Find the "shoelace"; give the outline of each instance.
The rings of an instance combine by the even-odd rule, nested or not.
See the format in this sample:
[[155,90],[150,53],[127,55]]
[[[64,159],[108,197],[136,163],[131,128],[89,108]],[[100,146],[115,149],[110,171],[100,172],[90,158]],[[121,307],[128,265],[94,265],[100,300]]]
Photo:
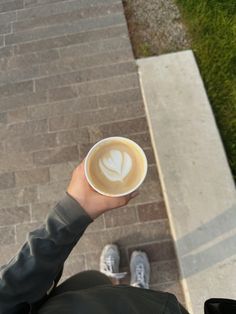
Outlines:
[[142,264],[138,264],[136,267],[135,271],[136,277],[136,282],[132,284],[132,286],[137,287],[146,288],[146,289],[148,288],[148,284],[146,283],[145,282],[144,276],[145,272],[144,265]]
[[144,268],[143,264],[138,264],[136,267],[137,282],[143,285],[144,285]]
[[128,272],[115,273],[114,270],[115,263],[115,259],[110,256],[108,256],[105,261],[104,266],[103,273],[110,277],[117,279],[119,279],[124,278],[127,273]]

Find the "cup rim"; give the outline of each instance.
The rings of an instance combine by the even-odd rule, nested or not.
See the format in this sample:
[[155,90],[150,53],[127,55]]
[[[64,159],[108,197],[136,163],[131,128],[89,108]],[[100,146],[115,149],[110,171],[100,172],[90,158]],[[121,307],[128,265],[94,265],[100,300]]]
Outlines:
[[[128,138],[119,136],[111,136],[113,137],[108,137],[101,140],[94,144],[90,149],[85,158],[85,167],[84,165],[86,179],[92,188],[99,193],[106,196],[115,197],[125,196],[130,194],[139,188],[143,182],[146,177],[148,168],[148,165],[147,158],[142,148],[134,141]],[[124,140],[130,142],[137,147],[137,148],[143,157],[144,161],[144,172],[142,177],[139,183],[135,187],[124,193],[116,194],[112,194],[101,191],[99,188],[95,187],[93,183],[90,180],[87,172],[88,160],[90,156],[93,152],[96,147],[102,143],[107,142],[113,140],[113,139]]]

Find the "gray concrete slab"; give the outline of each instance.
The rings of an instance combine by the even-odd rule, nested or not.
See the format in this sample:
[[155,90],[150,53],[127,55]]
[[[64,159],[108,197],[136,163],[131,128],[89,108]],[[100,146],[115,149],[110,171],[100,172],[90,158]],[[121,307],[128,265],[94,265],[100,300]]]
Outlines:
[[191,50],[138,60],[141,85],[152,141],[170,221],[178,258],[182,275],[182,283],[185,289],[186,300],[188,308],[191,313],[203,313],[203,305],[205,300],[212,297],[236,298],[236,200],[235,187],[218,130],[215,121],[193,53]]

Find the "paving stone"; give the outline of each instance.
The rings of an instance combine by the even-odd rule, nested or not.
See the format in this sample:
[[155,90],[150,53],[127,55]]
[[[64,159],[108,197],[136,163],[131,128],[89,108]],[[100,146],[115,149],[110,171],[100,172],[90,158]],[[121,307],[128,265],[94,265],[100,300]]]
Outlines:
[[[5,59],[6,60],[2,60],[2,58],[10,57],[12,56],[14,52],[14,48],[13,46],[9,46],[9,47],[0,47],[0,64],[2,64],[6,63],[7,60]],[[2,39],[3,41],[3,36]],[[1,39],[1,35],[0,37]],[[0,45],[1,46],[1,43]]]
[[97,80],[109,77],[136,72],[136,67],[135,63],[131,62],[126,62],[124,63],[114,64],[102,67],[96,67],[83,70],[76,72],[71,72],[62,74],[41,79],[35,80],[36,91],[38,91],[46,89],[50,89],[61,86],[80,83],[86,81],[90,81]]
[[4,47],[4,36],[2,35],[0,35],[0,49],[3,45]]
[[153,147],[144,149],[145,154],[147,158],[148,164],[150,165],[155,164],[155,159],[154,152],[152,148]]
[[154,283],[160,284],[169,282],[178,281],[179,277],[179,272],[177,262],[176,260],[171,260],[169,261],[165,261],[153,263],[151,265],[151,275],[150,280],[151,278],[150,284],[156,284]]
[[23,205],[31,203],[37,203],[38,201],[38,191],[37,186],[30,186],[17,190],[16,197],[17,195],[17,204],[19,205]]
[[69,129],[78,128],[79,124],[78,117],[78,115],[65,115],[61,116],[57,116],[53,118],[49,119],[49,130],[52,131],[67,129]]
[[[43,27],[51,25],[60,24],[65,24],[69,22],[77,21],[81,19],[96,17],[114,13],[123,12],[123,6],[119,3],[112,4],[105,4],[101,6],[95,6],[72,11],[67,13],[55,14],[51,16],[48,16],[36,18],[36,17],[29,19],[18,21],[13,24],[13,28],[14,32],[22,31],[28,29],[32,29],[38,27]],[[27,3],[25,3],[25,7],[28,7]],[[53,2],[50,0],[51,4]]]
[[155,165],[149,165],[148,168],[147,175],[145,181],[149,181],[147,182],[154,181],[159,181],[158,171],[157,170],[157,166]]
[[49,104],[45,104],[45,105],[36,106],[38,105],[27,107],[28,115],[29,119],[32,120],[37,119],[41,119],[49,117],[51,114],[51,109]]
[[50,3],[54,3],[62,1],[66,1],[64,0],[25,0],[24,3],[25,8],[38,6],[43,5]]
[[28,108],[23,108],[25,107],[7,112],[7,123],[9,124],[22,122],[27,120],[28,118]]
[[38,120],[27,122],[17,123],[9,125],[8,130],[8,135],[9,137],[16,136],[26,136],[30,134],[32,135],[33,134],[46,133],[48,130],[48,123],[46,119],[41,119],[43,120]]
[[63,273],[63,277],[70,277],[84,270],[85,270],[85,259],[84,255],[80,255],[82,254],[78,255],[73,255],[68,258],[64,265]]
[[11,32],[11,24],[7,24],[7,23],[2,24],[2,22],[0,19],[1,24],[0,25],[0,34],[6,34]]
[[99,67],[96,67],[74,72],[65,73],[63,74],[35,80],[36,91],[55,88],[55,87],[64,86],[71,84],[74,84],[86,81],[89,81],[103,79],[107,77],[111,77],[119,75],[127,74],[136,72],[136,64],[132,61],[133,62],[128,62]]
[[22,69],[16,69],[5,71],[1,71],[0,76],[0,85],[16,82],[32,79],[35,77],[39,76],[39,68],[36,66],[32,66],[30,67]]
[[157,242],[149,244],[142,245],[136,244],[136,246],[134,247],[129,247],[128,250],[128,256],[130,257],[132,253],[133,250],[137,249],[146,252],[149,258],[150,262],[159,262],[169,260],[174,260],[176,257],[173,241],[171,239],[167,240],[164,240],[160,242]]
[[33,81],[23,81],[25,82],[20,82],[16,83],[1,85],[0,87],[0,91],[1,99],[4,95],[5,97],[17,94],[21,94],[34,91],[33,90]]
[[38,188],[39,202],[57,202],[62,198],[65,196],[65,192],[67,187],[69,183],[69,180],[65,180],[61,179],[60,181],[48,183],[43,185],[39,185]]
[[103,39],[124,35],[127,30],[126,26],[120,25],[122,26],[110,27],[109,29],[105,29],[96,30],[74,34],[66,35],[58,37],[47,39],[40,40],[32,42],[19,44],[14,47],[15,54],[21,54],[38,51],[66,46],[85,43],[98,40],[98,38]]
[[0,190],[11,188],[13,188],[15,185],[15,178],[14,173],[10,172],[11,173],[0,173]]
[[87,128],[79,128],[81,129],[77,129],[70,131],[61,131],[57,133],[57,141],[58,145],[62,146],[66,146],[71,145],[85,143],[89,141],[89,136]]
[[[85,256],[85,264],[86,270],[98,270],[101,268],[99,267],[101,251],[96,251],[98,252],[93,252],[84,254]],[[77,252],[77,249],[74,251]]]
[[28,169],[28,168],[33,166],[33,160],[32,155],[31,155],[27,153],[22,153],[16,152],[18,153],[13,153],[9,154],[5,153],[0,155],[0,172],[12,171],[19,170]]
[[34,163],[37,165],[47,165],[64,162],[69,161],[79,160],[79,153],[77,147],[78,146],[70,146],[66,147],[58,148],[51,150],[40,151],[36,153],[33,153]]
[[32,41],[47,38],[59,36],[66,34],[70,34],[88,31],[90,30],[108,27],[127,23],[123,14],[117,14],[111,15],[79,20],[77,22],[60,25],[60,24],[45,27],[21,32],[12,34],[5,35],[5,44],[7,45],[20,43]]
[[38,7],[27,8],[23,10],[18,11],[17,14],[17,20],[21,20],[25,19],[49,16],[53,15],[67,12],[71,12],[91,6],[104,4],[111,3],[111,4],[117,2],[116,0],[108,0],[110,1],[104,0],[82,0],[78,1],[74,0],[76,1],[71,1],[66,3],[66,5],[62,2],[43,5]]
[[15,242],[15,230],[14,226],[9,226],[5,227],[0,227],[0,246],[5,245],[14,244]]
[[123,121],[115,121],[111,123],[104,124],[97,126],[93,126],[89,128],[90,138],[90,142],[96,142],[98,139],[116,135],[117,136],[123,136],[139,132],[148,131],[148,127],[147,125],[146,118],[144,117],[140,117],[142,118],[131,119]]
[[[54,118],[49,119],[49,127],[51,131],[54,131],[62,129],[69,129],[87,126],[89,125],[103,123],[107,121],[111,121],[119,119],[125,119],[128,115],[139,116],[144,116],[143,108],[142,104],[128,104],[125,106],[120,106],[121,108],[118,107],[102,109],[98,111],[96,110],[85,112],[81,114],[77,114],[64,116],[58,116]],[[151,159],[151,154],[149,154],[149,155]],[[147,149],[147,154],[149,151]]]
[[73,58],[77,56],[83,55],[88,56],[96,54],[104,53],[117,50],[126,49],[130,51],[131,53],[131,49],[130,42],[128,36],[123,36],[119,35],[117,36],[112,36],[110,39],[109,37],[102,40],[100,39],[98,40],[99,36],[96,40],[90,42],[86,42],[82,44],[81,42],[77,45],[67,46],[59,49],[59,50],[61,57],[66,58]]
[[74,98],[78,97],[78,95],[77,91],[72,88],[73,87],[67,86],[66,87],[62,87],[49,90],[49,101],[57,101],[61,100]]
[[7,120],[7,113],[5,112],[1,113],[0,114],[0,123],[6,124]]
[[127,136],[128,138],[134,141],[143,148],[143,149],[152,147],[151,140],[149,132],[144,132],[146,133],[127,134]]
[[0,200],[1,208],[7,208],[16,207],[18,205],[17,202],[17,190],[15,189],[8,189],[4,190],[0,190]]
[[0,110],[3,111],[8,111],[13,110],[27,106],[32,105],[38,105],[47,101],[47,95],[45,91],[42,92],[32,93],[27,93],[20,95],[13,95],[9,97],[0,97]]
[[6,12],[0,13],[0,19],[1,23],[8,23],[16,20],[16,12],[14,11],[10,11]]
[[133,205],[134,204],[141,204],[149,202],[158,201],[162,201],[163,199],[162,192],[159,180],[150,180],[146,179],[139,189],[139,195],[131,201]]
[[27,238],[27,234],[32,231],[41,227],[43,222],[41,221],[42,222],[38,222],[24,223],[16,225],[16,243],[21,245],[25,242]]
[[114,93],[109,93],[104,95],[100,95],[97,97],[98,101],[99,107],[108,107],[117,105],[125,103],[141,102],[142,100],[142,96],[139,88],[135,88],[137,89],[132,89],[117,91],[119,92],[114,91]]
[[20,206],[22,207],[4,208],[0,208],[0,225],[4,226],[9,225],[11,225],[28,221],[30,221],[30,213],[29,206]]
[[104,216],[105,220],[105,224],[106,228],[110,228],[120,226],[132,224],[137,223],[137,219],[136,208],[133,206],[125,206],[125,207],[105,213]]
[[107,79],[89,82],[85,82],[77,85],[78,86],[75,85],[77,92],[80,96],[80,97],[88,95],[99,95],[112,92],[114,91],[126,89],[131,88],[137,88],[139,85],[138,77],[137,74],[128,74],[130,75],[125,75],[114,77]]
[[161,202],[155,202],[139,205],[138,204],[137,209],[138,217],[140,222],[144,221],[148,221],[167,218],[167,214],[165,206],[165,204],[162,200]]
[[[89,47],[89,51],[84,55],[80,52],[74,54],[74,56],[65,57],[50,63],[40,64],[40,76],[47,76],[52,75],[79,70],[86,68],[90,68],[95,66],[110,65],[108,64],[119,63],[133,60],[133,57],[131,49],[122,49],[122,48],[109,51],[106,49],[104,49],[104,52],[100,53],[96,50],[98,42],[96,42],[96,46],[94,43],[94,48],[95,52],[92,55],[92,43]],[[84,49],[85,45],[80,45],[80,49]]]
[[7,264],[12,258],[20,248],[20,246],[21,245],[13,243],[15,244],[0,245],[0,264],[1,266]]
[[95,143],[100,140],[101,140],[106,137],[117,135],[126,137],[134,141],[142,147],[143,149],[148,148],[151,146],[150,137],[149,133],[145,132],[146,133],[125,134],[123,132],[120,134],[118,134],[112,130],[104,135],[99,129],[100,129],[100,126],[90,126],[88,127],[89,133],[90,141],[87,142],[91,143]]
[[[94,97],[88,97],[69,99],[64,100],[58,102],[54,102],[49,104],[38,106],[33,106],[28,108],[29,114],[30,119],[53,117],[58,115],[69,114],[97,109],[97,103],[96,96],[92,96]],[[66,94],[64,97],[67,96]]]
[[30,152],[39,151],[43,149],[46,149],[58,146],[57,141],[57,135],[56,133],[53,133],[49,134],[41,134],[33,136],[28,136],[20,138],[16,138],[14,137],[6,141],[6,151],[9,152]]
[[50,109],[49,115],[51,116],[67,114],[87,111],[97,109],[97,107],[98,109],[96,96],[91,96],[93,97],[88,97],[78,98],[62,101],[54,103],[47,105]]
[[39,168],[35,169],[22,171],[19,171],[15,172],[16,184],[18,186],[24,186],[31,185],[39,183],[40,184],[45,183],[49,181],[49,168]]
[[131,246],[138,244],[137,243],[141,244],[159,240],[170,239],[170,232],[168,222],[167,220],[161,220],[163,221],[158,221],[140,224],[127,225],[114,228],[105,229],[104,231],[90,232],[85,232],[85,234],[74,249],[77,252],[82,254],[92,252],[101,251],[106,244],[111,243],[117,243],[120,247]]
[[24,6],[24,1],[22,0],[12,0],[14,1],[9,1],[1,2],[0,5],[0,12],[15,11],[13,10],[22,9]]
[[73,170],[75,169],[75,165],[79,163],[73,162],[68,162],[66,163],[62,163],[50,166],[49,170],[50,174],[50,182],[57,181],[68,179],[68,180],[71,178]]
[[5,70],[17,68],[23,69],[26,67],[30,67],[38,65],[41,65],[45,63],[47,64],[53,61],[56,62],[59,58],[59,53],[57,49],[52,49],[48,50],[38,52],[28,53],[27,53],[22,56],[23,55],[14,55],[10,57],[8,56],[6,57],[2,60],[0,60],[0,66],[1,70]]
[[102,215],[98,217],[94,222],[90,224],[86,230],[87,233],[91,232],[95,232],[101,230],[103,230],[105,227],[104,219],[104,215]]
[[174,282],[162,283],[156,284],[152,284],[150,287],[151,289],[159,291],[168,292],[174,294],[177,298],[180,303],[184,306],[185,305],[185,301],[183,293],[182,287],[179,281],[172,281]]
[[0,145],[0,153],[5,153],[5,148],[4,143],[1,142]]

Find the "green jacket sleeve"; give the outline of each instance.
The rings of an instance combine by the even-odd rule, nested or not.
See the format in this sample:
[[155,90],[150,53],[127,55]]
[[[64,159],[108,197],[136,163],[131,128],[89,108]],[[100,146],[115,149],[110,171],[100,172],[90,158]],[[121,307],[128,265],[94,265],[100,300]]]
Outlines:
[[86,228],[92,221],[92,220],[75,200],[67,194],[55,207],[49,214],[44,224],[39,228],[28,234],[26,241],[16,256],[11,259],[8,264],[0,267],[0,314],[4,314],[19,313],[20,304],[31,304],[41,299],[51,287],[55,278],[61,269],[67,257],[82,235]]

